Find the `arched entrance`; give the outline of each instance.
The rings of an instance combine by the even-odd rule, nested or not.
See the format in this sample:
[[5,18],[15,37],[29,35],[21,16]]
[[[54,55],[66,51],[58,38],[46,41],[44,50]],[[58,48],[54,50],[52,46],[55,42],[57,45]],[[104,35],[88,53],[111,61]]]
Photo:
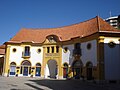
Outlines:
[[42,64],[38,63],[36,65],[36,71],[35,75],[37,76],[41,76],[41,65]]
[[75,60],[72,64],[73,77],[75,77],[75,79],[80,79],[80,77],[82,73],[82,67],[83,65],[81,60]]
[[21,74],[23,74],[23,76],[29,76],[27,75],[31,74],[31,64],[28,60],[24,60],[21,65]]
[[89,61],[86,65],[86,70],[87,80],[92,80],[93,79],[92,74],[92,70],[93,64],[90,62]]
[[63,65],[63,78],[67,78],[68,74],[68,65],[69,64],[65,63]]
[[56,76],[58,73],[57,62],[54,60],[49,60],[47,63],[49,71],[49,77],[52,78],[58,78]]
[[16,71],[16,63],[15,62],[11,62],[10,65],[10,75],[15,75]]

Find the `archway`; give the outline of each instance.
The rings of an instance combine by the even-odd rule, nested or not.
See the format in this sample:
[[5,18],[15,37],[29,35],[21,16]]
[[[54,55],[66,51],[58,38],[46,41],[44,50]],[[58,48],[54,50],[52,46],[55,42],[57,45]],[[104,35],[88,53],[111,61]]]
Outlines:
[[48,77],[52,78],[56,78],[57,72],[58,74],[57,62],[54,60],[49,60],[47,63],[49,71],[49,75],[51,75]]
[[82,70],[83,64],[81,60],[76,60],[72,63],[72,67],[73,77],[75,77],[75,79],[80,79],[80,78],[82,74]]
[[90,62],[89,61],[86,65],[86,70],[87,80],[92,80],[93,79],[92,74],[92,70],[93,64]]
[[28,74],[31,74],[31,64],[28,60],[24,60],[21,65],[21,74],[23,74],[23,76],[28,76]]

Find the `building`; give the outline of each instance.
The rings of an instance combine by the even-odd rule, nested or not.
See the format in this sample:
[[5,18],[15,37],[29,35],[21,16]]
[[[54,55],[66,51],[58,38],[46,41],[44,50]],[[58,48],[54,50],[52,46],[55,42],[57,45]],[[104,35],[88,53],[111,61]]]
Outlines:
[[0,75],[4,74],[3,73],[3,68],[5,55],[5,45],[1,45],[0,48]]
[[4,76],[18,76],[18,77],[22,76],[35,77],[35,76],[45,78],[57,78],[55,79],[71,78],[80,79],[81,77],[88,80],[94,79],[99,80],[120,80],[120,31],[114,28],[102,19],[100,17],[96,16],[96,17],[86,21],[76,24],[68,26],[60,27],[60,28],[38,29],[28,29],[24,28],[19,31],[12,39],[5,43],[6,47],[6,55],[4,69]]
[[115,28],[118,29],[120,29],[120,15],[118,16],[116,16],[110,17],[104,20],[107,22]]

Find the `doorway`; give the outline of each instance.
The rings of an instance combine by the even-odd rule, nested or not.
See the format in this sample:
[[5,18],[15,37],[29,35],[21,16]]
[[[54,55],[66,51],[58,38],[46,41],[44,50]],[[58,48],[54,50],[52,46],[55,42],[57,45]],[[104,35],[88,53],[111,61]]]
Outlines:
[[54,60],[50,60],[46,63],[48,64],[49,74],[50,76],[48,77],[53,78],[58,78],[56,77],[58,73],[58,71],[57,62]]
[[72,63],[72,67],[73,77],[76,79],[80,79],[80,78],[82,75],[82,69],[83,65],[81,60],[76,60]]
[[41,76],[41,65],[42,64],[38,63],[36,65],[36,71],[35,75],[37,76]]
[[21,75],[23,72],[23,76],[29,76],[27,75],[31,74],[31,64],[28,60],[24,60],[21,65]]
[[93,78],[92,74],[92,70],[93,64],[90,62],[89,61],[86,65],[86,70],[87,80],[92,80]]
[[69,64],[65,63],[62,65],[64,66],[63,69],[63,78],[67,78],[68,76],[68,65]]

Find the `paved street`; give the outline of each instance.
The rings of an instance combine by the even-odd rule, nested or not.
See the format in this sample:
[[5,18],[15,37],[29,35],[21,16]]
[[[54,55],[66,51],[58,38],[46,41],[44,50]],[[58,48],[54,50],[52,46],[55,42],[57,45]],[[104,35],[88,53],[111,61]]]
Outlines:
[[96,84],[92,82],[89,82],[85,81],[85,82],[78,80],[62,80],[46,79],[35,78],[25,77],[0,77],[0,90],[120,90],[120,84],[110,83],[112,84],[98,84],[98,83]]

